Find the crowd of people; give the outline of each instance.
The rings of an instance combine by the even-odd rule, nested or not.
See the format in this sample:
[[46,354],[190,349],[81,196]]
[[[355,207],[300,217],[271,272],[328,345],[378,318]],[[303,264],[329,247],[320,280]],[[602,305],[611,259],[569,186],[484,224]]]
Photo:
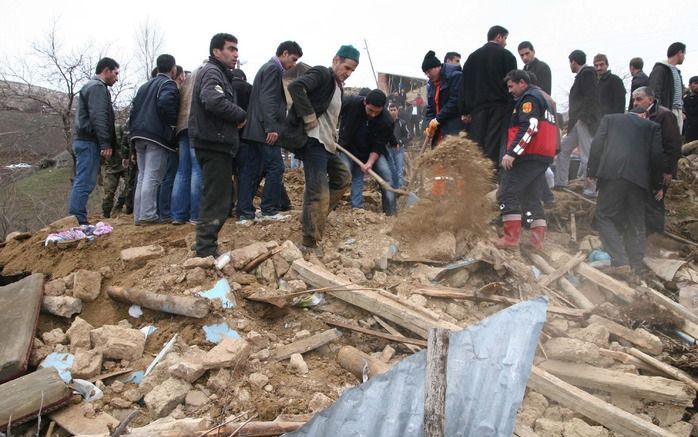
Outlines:
[[[283,76],[304,54],[298,42],[283,41],[268,62],[259,69],[251,85],[238,67],[238,41],[232,34],[220,33],[211,38],[208,59],[191,73],[178,66],[173,55],[160,55],[151,79],[137,90],[126,126],[116,127],[109,88],[118,80],[119,64],[111,58],[100,59],[93,78],[80,91],[72,145],[77,161],[68,209],[82,225],[88,222],[86,203],[104,161],[105,191],[102,216],[109,217],[114,209],[125,208],[139,225],[167,222],[196,225],[196,256],[218,256],[218,233],[229,216],[237,216],[237,224],[245,227],[257,221],[286,221],[291,204],[283,184],[284,164],[282,148],[301,161],[305,179],[301,219],[303,251],[318,251],[328,215],[349,189],[352,208],[362,208],[365,175],[388,181],[381,188],[383,212],[393,216],[398,208],[393,190],[404,186],[404,149],[413,137],[426,137],[424,143],[436,148],[445,136],[467,134],[498,169],[498,200],[505,235],[494,243],[501,248],[518,248],[522,226],[530,227],[530,247],[542,250],[546,231],[544,202],[554,201],[551,189],[567,187],[570,178],[583,177],[585,195],[598,198],[596,225],[615,267],[640,269],[646,232],[663,232],[663,196],[675,175],[682,142],[698,138],[698,77],[691,77],[686,93],[679,69],[687,51],[683,43],[672,43],[665,59],[655,64],[648,77],[641,57],[630,59],[631,97],[627,106],[624,82],[610,71],[606,54],[594,55],[592,67],[583,51],[574,49],[567,58],[575,80],[569,94],[569,114],[562,118],[551,96],[552,78],[549,65],[537,58],[533,43],[524,40],[517,49],[524,66],[518,70],[516,57],[506,49],[508,30],[496,25],[488,31],[486,43],[468,56],[462,66],[460,53],[448,52],[441,61],[432,50],[425,55],[421,67],[428,80],[425,99],[419,94],[409,102],[403,91],[392,97],[377,88],[354,96],[344,95],[344,83],[359,65],[360,52],[350,44],[341,46],[328,67],[315,65],[285,86]],[[264,184],[259,211],[252,202],[263,178]],[[578,153],[580,164],[576,174],[569,171],[573,153]],[[114,205],[114,196],[121,177],[127,185]]]

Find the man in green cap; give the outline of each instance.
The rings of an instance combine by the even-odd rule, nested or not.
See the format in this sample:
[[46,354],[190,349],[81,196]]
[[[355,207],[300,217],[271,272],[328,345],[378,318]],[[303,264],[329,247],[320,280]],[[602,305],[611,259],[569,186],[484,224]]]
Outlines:
[[305,251],[319,252],[317,246],[323,235],[327,215],[336,206],[351,183],[351,173],[336,153],[338,120],[342,104],[343,84],[358,66],[360,52],[351,45],[342,45],[333,59],[331,67],[319,66],[312,67],[305,74],[289,84],[288,89],[294,103],[291,110],[303,124],[303,133],[299,137],[304,143],[297,154],[304,161],[305,186],[301,221],[303,234],[302,247]]

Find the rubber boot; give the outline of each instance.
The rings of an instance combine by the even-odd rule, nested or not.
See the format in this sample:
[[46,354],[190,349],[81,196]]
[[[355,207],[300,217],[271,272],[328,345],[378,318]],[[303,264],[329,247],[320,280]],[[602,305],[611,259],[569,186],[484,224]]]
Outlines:
[[495,242],[495,246],[501,249],[513,249],[518,248],[519,244],[519,240],[521,232],[521,222],[520,218],[516,220],[508,220],[503,222],[504,231],[504,235]]
[[543,251],[546,229],[546,225],[530,227],[530,239],[529,244],[534,250],[542,252]]

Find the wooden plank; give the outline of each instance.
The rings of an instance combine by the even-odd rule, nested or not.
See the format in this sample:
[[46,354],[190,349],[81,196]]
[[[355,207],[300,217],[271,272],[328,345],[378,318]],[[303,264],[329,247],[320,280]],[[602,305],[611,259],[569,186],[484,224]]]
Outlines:
[[528,386],[550,399],[562,405],[575,411],[615,432],[628,436],[639,437],[677,437],[676,435],[600,399],[560,379],[538,367],[533,366]]
[[[562,291],[571,299],[574,304],[583,309],[594,309],[594,304],[570,282],[566,278],[562,277],[558,279],[558,283]],[[555,272],[555,268],[550,265],[544,258],[537,254],[533,253],[529,253],[529,257],[537,267],[547,274],[552,274]]]
[[52,420],[56,422],[59,426],[73,435],[88,434],[111,434],[109,427],[110,425],[114,427],[118,426],[119,421],[109,414],[102,412],[98,413],[92,418],[85,417],[80,404],[74,404],[48,415]]
[[400,337],[387,334],[377,331],[361,327],[361,326],[334,321],[326,321],[324,322],[329,325],[358,332],[399,343],[410,344],[425,347],[427,346],[427,342],[423,340],[404,337]]
[[72,390],[63,382],[55,368],[43,368],[34,372],[0,385],[0,430],[4,429],[10,421],[14,426],[35,418],[39,411],[48,412],[53,410],[69,401],[72,395]]
[[336,329],[330,329],[325,331],[283,346],[277,348],[271,358],[272,361],[278,361],[290,358],[290,356],[296,353],[305,353],[322,346],[342,336],[341,332]]
[[627,350],[629,354],[637,358],[658,370],[690,386],[695,390],[698,390],[698,383],[687,373],[677,368],[648,355],[637,349],[633,348],[628,348]]
[[651,373],[655,375],[663,375],[663,373],[659,372],[654,368],[640,359],[621,351],[611,350],[603,348],[599,348],[600,355],[609,358],[613,359],[621,363],[626,364],[632,365],[643,371]]
[[583,364],[553,360],[540,362],[539,367],[573,385],[613,393],[621,393],[636,398],[668,403],[685,406],[691,406],[696,396],[696,390],[682,382],[662,377],[642,376],[620,371],[606,369]]
[[643,287],[642,290],[651,300],[662,308],[670,312],[676,316],[684,320],[684,326],[680,328],[697,340],[698,338],[698,316],[684,306],[659,292],[653,289]]
[[571,239],[573,242],[577,242],[576,218],[574,212],[570,212],[570,229]]
[[584,262],[581,262],[576,269],[577,272],[584,277],[610,292],[622,301],[626,303],[631,303],[637,298],[638,294],[633,288],[622,282],[606,274]]
[[[402,334],[386,322],[379,317],[375,315],[373,317],[389,334],[402,338],[406,338]],[[419,352],[421,349],[418,347],[411,344],[405,344],[406,347],[413,352]]]
[[426,361],[424,416],[424,437],[444,437],[445,423],[445,411],[447,384],[447,367],[449,343],[449,335],[448,330],[441,328],[435,328],[429,331]]
[[553,273],[548,274],[539,280],[538,284],[542,286],[547,286],[562,277],[571,270],[575,268],[578,264],[586,259],[586,255],[582,252],[578,252],[577,254],[552,272]]
[[589,316],[588,322],[599,324],[605,326],[612,335],[622,338],[637,346],[640,349],[651,354],[656,355],[661,354],[663,346],[661,340],[656,336],[644,330],[633,330],[625,327],[615,322],[596,315]]

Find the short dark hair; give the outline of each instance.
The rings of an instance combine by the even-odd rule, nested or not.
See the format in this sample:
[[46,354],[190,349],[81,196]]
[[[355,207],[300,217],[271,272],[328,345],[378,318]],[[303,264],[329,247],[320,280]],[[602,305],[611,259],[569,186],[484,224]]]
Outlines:
[[225,46],[225,42],[232,42],[237,44],[238,42],[237,38],[231,34],[225,33],[218,33],[213,36],[210,42],[209,53],[213,57],[213,50],[216,49],[222,50]]
[[284,51],[288,51],[289,55],[297,55],[299,58],[303,56],[303,52],[301,47],[297,42],[288,40],[290,41],[285,41],[281,43],[278,47],[276,51],[276,56],[281,56]]
[[444,63],[445,63],[452,59],[456,57],[461,58],[461,54],[457,52],[447,52],[445,55],[444,59]]
[[386,103],[387,98],[384,92],[378,89],[373,89],[365,96],[365,100],[366,104],[370,104],[377,107],[384,107]]
[[509,32],[507,29],[502,26],[496,25],[490,28],[487,34],[487,41],[491,41],[495,39],[496,37],[500,35],[504,36],[508,36]]
[[171,55],[167,54],[163,54],[158,56],[156,60],[157,69],[159,73],[166,73],[171,72],[172,68],[176,66],[176,62],[175,58]]
[[668,58],[672,57],[678,53],[681,52],[685,52],[686,50],[686,46],[684,43],[678,42],[674,42],[668,47],[667,52],[667,56]]
[[629,61],[629,65],[636,69],[641,70],[642,70],[644,66],[644,62],[642,58],[638,57],[634,57]]
[[99,60],[96,66],[95,74],[101,74],[105,68],[106,69],[113,70],[120,67],[118,63],[113,59],[108,57],[104,57]]
[[593,61],[594,63],[599,61],[603,61],[604,63],[608,65],[609,64],[607,56],[604,54],[599,53],[594,56]]
[[689,79],[689,84],[696,83],[698,83],[698,76],[694,76]]
[[507,73],[504,79],[504,83],[511,81],[517,83],[523,80],[526,83],[530,85],[532,82],[530,75],[526,71],[518,69],[514,69]]
[[176,65],[176,77],[180,76],[181,74],[185,73],[182,66],[178,65]]
[[569,60],[575,62],[580,65],[584,65],[586,62],[586,54],[581,50],[573,50],[568,57]]
[[517,52],[518,51],[519,51],[526,48],[532,51],[536,51],[535,50],[531,42],[529,41],[522,41],[518,46]]

